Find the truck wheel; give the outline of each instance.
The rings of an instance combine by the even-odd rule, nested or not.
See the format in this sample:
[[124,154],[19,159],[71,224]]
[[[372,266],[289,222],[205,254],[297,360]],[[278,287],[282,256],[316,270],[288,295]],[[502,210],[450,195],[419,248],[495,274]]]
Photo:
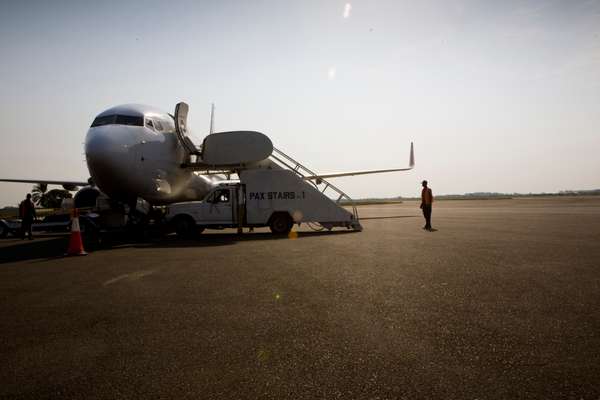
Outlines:
[[273,234],[285,234],[289,233],[292,227],[293,223],[292,219],[290,217],[287,213],[277,213],[272,216],[270,224],[270,229]]
[[178,237],[183,238],[192,238],[197,231],[197,228],[195,222],[191,217],[182,215],[175,218],[173,222],[175,231]]

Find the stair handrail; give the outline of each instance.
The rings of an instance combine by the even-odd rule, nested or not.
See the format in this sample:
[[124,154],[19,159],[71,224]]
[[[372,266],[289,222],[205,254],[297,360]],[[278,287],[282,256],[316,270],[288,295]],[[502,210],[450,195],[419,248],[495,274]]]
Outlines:
[[[310,176],[318,176],[318,174],[314,172],[282,151],[274,147],[272,152],[278,155],[270,154],[275,160],[303,178],[307,176],[300,171],[300,168]],[[347,201],[352,208],[353,217],[358,221],[359,219],[355,201],[343,191],[324,179],[319,178],[319,182],[312,182],[318,190],[318,184],[325,183],[326,185],[322,192],[324,194],[325,190],[330,189],[337,193],[340,197],[334,202],[338,203],[343,198]],[[287,162],[278,157],[277,155],[285,159]],[[294,166],[289,165],[288,162],[294,164]]]

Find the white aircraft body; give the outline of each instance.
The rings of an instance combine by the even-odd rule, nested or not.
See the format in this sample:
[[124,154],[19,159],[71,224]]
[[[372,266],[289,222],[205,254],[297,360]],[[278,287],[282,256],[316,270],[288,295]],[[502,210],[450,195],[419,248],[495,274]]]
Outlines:
[[[117,106],[98,114],[88,130],[85,141],[85,152],[87,165],[91,178],[90,182],[26,179],[0,179],[7,182],[58,184],[69,190],[86,186],[80,193],[100,190],[110,198],[132,206],[140,198],[155,206],[184,201],[201,199],[223,178],[222,174],[200,174],[196,171],[223,171],[231,173],[247,168],[282,168],[269,158],[274,148],[269,138],[259,132],[241,131],[212,133],[213,118],[211,114],[211,132],[204,140],[201,148],[194,145],[187,135],[187,104],[179,102],[173,115],[149,106],[133,104]],[[318,183],[325,178],[410,170],[415,166],[412,143],[409,168],[400,168],[381,170],[345,172],[340,173],[303,176],[307,180],[314,180]]]
[[214,185],[212,176],[196,175],[191,168],[181,167],[189,157],[188,153],[176,133],[174,118],[169,114],[147,106],[137,105],[124,105],[111,108],[103,112],[96,117],[87,133],[85,143],[85,152],[87,164],[92,180],[102,191],[111,198],[124,201],[131,201],[139,197],[153,204],[164,204],[202,198]]

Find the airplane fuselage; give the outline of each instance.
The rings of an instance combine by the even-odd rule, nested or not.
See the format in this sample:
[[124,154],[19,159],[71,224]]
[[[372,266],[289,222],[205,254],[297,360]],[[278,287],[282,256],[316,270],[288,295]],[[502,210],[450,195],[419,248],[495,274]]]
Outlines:
[[124,105],[111,108],[103,112],[96,117],[87,133],[85,143],[85,152],[88,169],[93,180],[100,190],[113,199],[131,202],[140,197],[152,204],[157,205],[202,198],[214,185],[211,177],[197,175],[181,166],[186,160],[187,154],[176,134],[173,117],[167,113],[145,105]]

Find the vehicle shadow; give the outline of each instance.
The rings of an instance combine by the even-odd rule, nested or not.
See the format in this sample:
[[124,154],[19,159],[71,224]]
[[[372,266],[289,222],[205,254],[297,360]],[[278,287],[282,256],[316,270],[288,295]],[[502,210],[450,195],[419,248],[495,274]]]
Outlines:
[[[93,253],[126,248],[175,248],[198,247],[211,247],[233,245],[240,242],[253,241],[262,241],[301,240],[306,238],[337,235],[346,235],[358,232],[350,230],[339,231],[292,232],[288,235],[274,235],[269,232],[246,232],[240,235],[236,233],[204,233],[192,239],[182,239],[174,235],[169,235],[157,237],[151,237],[143,239],[127,237],[115,238],[95,246],[85,245],[85,250],[89,253]],[[69,235],[45,235],[34,240],[9,239],[12,243],[0,247],[0,264],[12,263],[31,260],[44,261],[64,257],[69,243]]]
[[[50,259],[64,256],[68,245],[68,235],[62,234],[58,235],[44,235],[33,240],[9,239],[5,240],[13,243],[0,247],[0,264],[12,263],[16,262],[41,259]],[[4,239],[2,243],[4,245]]]
[[123,243],[117,247],[154,248],[173,248],[196,247],[208,247],[233,245],[239,242],[254,241],[269,241],[300,240],[312,237],[353,234],[358,232],[352,230],[336,231],[292,232],[287,235],[274,235],[269,232],[244,232],[243,234],[231,233],[204,233],[192,239],[182,239],[174,235],[169,235],[161,238],[142,242],[138,242],[127,244]]

